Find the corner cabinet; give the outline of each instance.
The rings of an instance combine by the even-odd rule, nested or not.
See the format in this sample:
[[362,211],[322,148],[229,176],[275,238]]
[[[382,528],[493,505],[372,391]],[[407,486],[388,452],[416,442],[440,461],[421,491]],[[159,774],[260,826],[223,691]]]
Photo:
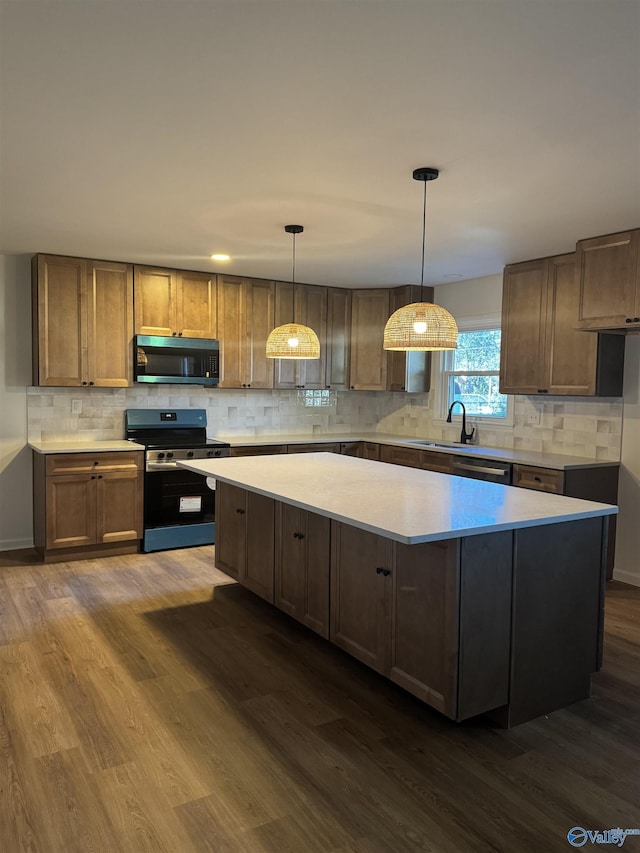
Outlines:
[[175,270],[135,265],[134,272],[135,334],[166,336],[181,336],[195,338],[216,338],[216,275],[208,273]]
[[274,327],[275,313],[275,284],[271,281],[219,275],[218,280],[218,313],[220,345],[220,375],[219,388],[274,388],[274,360],[266,358],[266,339]]
[[41,386],[75,387],[80,386],[113,387],[130,387],[133,383],[132,346],[133,328],[133,283],[132,268],[130,264],[40,254],[34,257],[32,263],[33,310],[33,384]]
[[578,328],[585,330],[619,330],[640,329],[640,229],[578,241],[577,246],[577,258],[580,289]]
[[625,340],[619,336],[609,335],[590,336],[576,330],[580,297],[580,286],[576,266],[576,257],[573,253],[509,265],[504,270],[502,312],[502,337],[500,375],[500,391],[504,394],[606,396],[621,396]]
[[137,552],[142,534],[143,490],[143,451],[114,451],[96,453],[34,454],[34,540],[36,549],[46,562]]

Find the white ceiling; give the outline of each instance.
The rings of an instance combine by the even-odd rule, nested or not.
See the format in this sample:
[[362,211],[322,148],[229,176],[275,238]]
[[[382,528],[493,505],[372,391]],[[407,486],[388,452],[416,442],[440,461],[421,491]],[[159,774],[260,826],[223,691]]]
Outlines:
[[0,0],[0,91],[1,99],[0,250],[3,254],[48,252],[222,271],[208,256],[218,250],[234,257],[223,269],[234,274],[290,279],[291,240],[282,227],[291,221],[306,226],[297,243],[297,280],[357,287],[419,282],[423,185],[411,179],[415,167],[439,167],[440,179],[428,185],[426,282],[435,284],[498,273],[505,263],[572,250],[577,239],[640,226],[640,0],[159,0]]

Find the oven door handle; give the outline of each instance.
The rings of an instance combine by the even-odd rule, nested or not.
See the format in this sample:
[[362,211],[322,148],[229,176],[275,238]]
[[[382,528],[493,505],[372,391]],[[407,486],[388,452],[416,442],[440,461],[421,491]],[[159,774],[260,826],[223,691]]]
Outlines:
[[163,462],[148,461],[146,464],[146,471],[157,470],[170,470],[178,468],[177,462],[170,462],[161,461]]

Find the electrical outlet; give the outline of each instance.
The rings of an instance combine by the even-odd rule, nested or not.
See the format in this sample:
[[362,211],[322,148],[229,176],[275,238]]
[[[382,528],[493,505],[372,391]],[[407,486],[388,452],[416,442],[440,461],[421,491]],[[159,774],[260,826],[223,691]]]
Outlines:
[[541,412],[537,409],[533,409],[527,414],[526,421],[528,425],[539,425],[541,420]]
[[82,400],[78,399],[73,399],[71,406],[71,413],[74,415],[79,415],[82,410]]

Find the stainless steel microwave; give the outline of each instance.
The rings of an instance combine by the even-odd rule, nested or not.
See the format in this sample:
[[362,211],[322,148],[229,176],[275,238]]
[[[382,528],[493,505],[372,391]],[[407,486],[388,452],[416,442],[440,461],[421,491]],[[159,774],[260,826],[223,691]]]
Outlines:
[[195,384],[215,387],[219,381],[219,341],[211,339],[138,335],[134,340],[135,382],[163,384]]

